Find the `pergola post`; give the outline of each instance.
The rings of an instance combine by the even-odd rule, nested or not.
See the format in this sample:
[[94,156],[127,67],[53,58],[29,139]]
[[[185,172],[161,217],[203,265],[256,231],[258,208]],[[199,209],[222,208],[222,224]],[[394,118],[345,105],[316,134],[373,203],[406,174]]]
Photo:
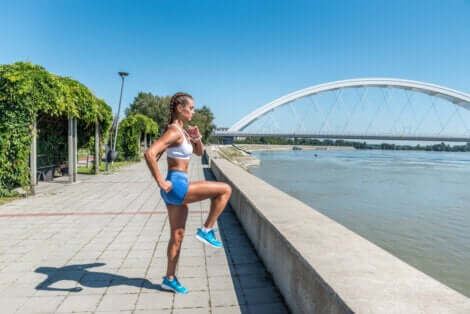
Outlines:
[[73,183],[73,167],[74,159],[73,155],[74,151],[73,132],[73,121],[70,117],[68,120],[68,163],[67,161],[68,167],[68,171],[69,183]]
[[77,118],[69,118],[68,121],[68,169],[69,183],[73,183],[77,181]]
[[37,184],[37,122],[36,118],[34,118],[32,132],[32,139],[30,153],[30,174],[31,188],[31,192],[34,196],[35,192],[35,187]]
[[74,156],[73,154],[74,160],[73,179],[74,182],[77,182],[77,178],[78,158],[78,148],[77,150],[78,142],[77,124],[78,124],[77,118],[73,118],[73,134],[74,146],[73,144],[74,150]]
[[99,127],[99,121],[96,121],[95,126],[95,147],[94,162],[94,166],[95,168],[94,173],[97,174],[99,173],[99,163],[100,159],[99,152],[100,143],[99,132],[100,134]]

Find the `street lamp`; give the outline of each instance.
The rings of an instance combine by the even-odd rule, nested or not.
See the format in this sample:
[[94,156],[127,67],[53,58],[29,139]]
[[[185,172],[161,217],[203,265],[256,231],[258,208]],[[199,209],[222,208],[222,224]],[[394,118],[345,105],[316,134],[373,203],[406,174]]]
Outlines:
[[119,119],[121,103],[122,99],[123,90],[124,82],[124,78],[130,74],[127,72],[118,72],[118,74],[121,78],[122,80],[120,96],[118,110],[116,114],[116,116],[113,122],[113,126],[115,126],[115,133],[114,142],[113,144],[112,131],[111,132],[111,139],[110,143],[111,147],[108,149],[111,149],[107,152],[106,157],[106,171],[108,171],[108,165],[109,161],[114,161],[117,155],[116,151],[116,147],[118,130]]
[[118,72],[118,73],[122,80],[120,96],[118,109],[117,114],[116,122],[115,135],[113,149],[114,152],[116,150],[116,146],[118,130],[119,120],[120,110],[122,98],[124,82],[124,78],[130,74],[127,72]]

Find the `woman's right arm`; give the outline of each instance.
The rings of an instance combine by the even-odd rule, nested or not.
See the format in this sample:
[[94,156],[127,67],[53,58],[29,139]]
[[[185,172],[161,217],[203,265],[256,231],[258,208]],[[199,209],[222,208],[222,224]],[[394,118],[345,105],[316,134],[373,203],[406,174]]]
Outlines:
[[145,151],[144,156],[148,166],[159,187],[167,193],[171,190],[171,183],[164,180],[159,170],[158,165],[156,158],[158,154],[165,151],[170,145],[178,141],[180,134],[171,128],[170,128],[157,140]]

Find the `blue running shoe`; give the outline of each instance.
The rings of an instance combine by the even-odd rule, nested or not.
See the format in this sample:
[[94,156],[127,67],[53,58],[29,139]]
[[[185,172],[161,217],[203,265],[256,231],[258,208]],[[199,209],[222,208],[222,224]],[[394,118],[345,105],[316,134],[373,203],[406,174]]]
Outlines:
[[177,293],[186,294],[188,293],[188,290],[182,285],[180,283],[176,277],[175,275],[174,278],[171,282],[166,276],[164,278],[163,276],[163,281],[161,285],[164,289],[173,291]]
[[200,228],[198,228],[197,231],[196,238],[204,243],[216,248],[223,248],[223,246],[221,242],[216,239],[214,229],[213,229],[206,233]]

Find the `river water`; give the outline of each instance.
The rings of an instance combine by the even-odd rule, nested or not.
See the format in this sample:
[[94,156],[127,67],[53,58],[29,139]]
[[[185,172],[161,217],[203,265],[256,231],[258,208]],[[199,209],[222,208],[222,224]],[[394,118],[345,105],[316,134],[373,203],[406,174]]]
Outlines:
[[259,151],[252,154],[262,161],[260,167],[250,169],[251,173],[314,208],[393,254],[406,262],[465,295],[470,297],[470,153],[363,150],[304,150],[300,151]]

